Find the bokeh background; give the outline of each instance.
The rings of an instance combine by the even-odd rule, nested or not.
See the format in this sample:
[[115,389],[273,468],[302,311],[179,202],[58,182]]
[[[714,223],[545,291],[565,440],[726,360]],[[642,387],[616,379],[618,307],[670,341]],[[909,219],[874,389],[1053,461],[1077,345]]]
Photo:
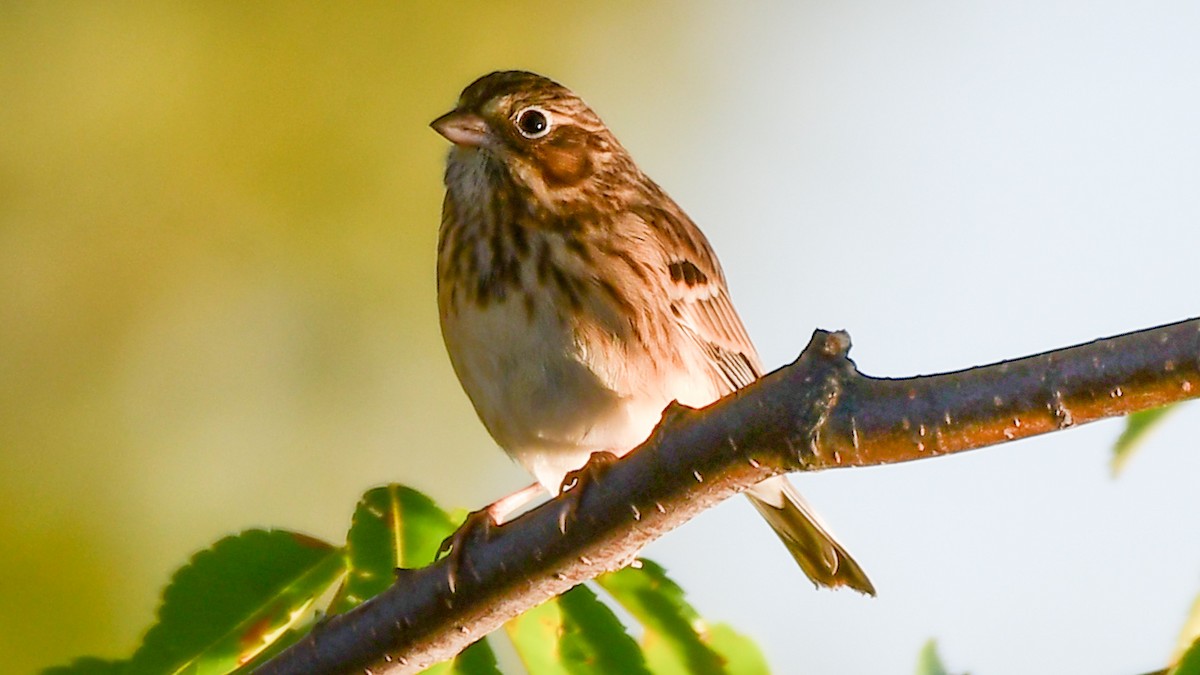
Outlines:
[[[191,553],[227,533],[254,526],[283,526],[339,542],[358,495],[382,481],[404,481],[453,506],[477,507],[527,482],[479,426],[449,367],[438,336],[433,273],[444,141],[426,127],[473,78],[495,69],[522,67],[555,77],[588,98],[640,162],[705,229],[722,256],[737,304],[770,367],[792,360],[814,327],[851,330],[856,361],[868,374],[898,376],[969,367],[1200,314],[1200,4],[1185,2],[1004,2],[586,3],[4,3],[0,8],[0,640],[6,672],[26,672],[80,655],[127,656],[151,621],[160,588]],[[707,513],[646,551],[671,569],[703,612],[757,638],[780,673],[909,673],[922,642],[935,636],[950,667],[975,673],[1137,673],[1163,666],[1200,581],[1199,407],[1182,407],[1116,480],[1107,465],[1117,421],[936,461],[800,477],[802,488],[876,581],[878,599],[813,590],[741,499]]]

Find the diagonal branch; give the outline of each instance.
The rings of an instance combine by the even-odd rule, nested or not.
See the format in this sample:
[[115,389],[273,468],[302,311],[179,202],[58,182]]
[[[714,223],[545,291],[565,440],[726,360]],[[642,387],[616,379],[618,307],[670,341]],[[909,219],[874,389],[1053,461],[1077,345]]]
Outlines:
[[[605,571],[623,567],[649,542],[717,503],[773,474],[909,461],[991,445],[1200,396],[1200,318],[1019,359],[945,374],[902,379],[879,379],[862,375],[848,358],[849,336],[817,330],[797,361],[701,411],[673,405],[648,441],[606,470],[587,490],[562,495],[502,527],[470,536],[462,550],[456,587],[451,590],[446,559],[421,569],[400,571],[395,585],[347,614],[336,616],[258,670],[259,674],[415,672],[453,655],[518,614]],[[563,520],[572,499],[579,501],[574,516]]]

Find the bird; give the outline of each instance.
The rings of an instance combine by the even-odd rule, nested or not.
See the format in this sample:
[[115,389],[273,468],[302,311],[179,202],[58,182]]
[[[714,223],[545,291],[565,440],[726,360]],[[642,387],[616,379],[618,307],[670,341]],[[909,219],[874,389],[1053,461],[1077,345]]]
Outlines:
[[[444,200],[437,249],[437,297],[442,334],[453,369],[479,417],[497,445],[535,477],[536,482],[485,509],[495,524],[542,493],[558,494],[566,478],[600,452],[620,457],[646,440],[672,401],[699,409],[754,381],[764,373],[762,363],[733,305],[722,268],[707,238],[661,187],[644,174],[596,113],[569,89],[542,75],[517,70],[487,74],[464,88],[454,109],[430,123],[434,130],[452,143],[446,160]],[[745,494],[817,587],[847,587],[872,596],[876,591],[864,572],[817,518],[786,476],[775,476],[750,487]]]

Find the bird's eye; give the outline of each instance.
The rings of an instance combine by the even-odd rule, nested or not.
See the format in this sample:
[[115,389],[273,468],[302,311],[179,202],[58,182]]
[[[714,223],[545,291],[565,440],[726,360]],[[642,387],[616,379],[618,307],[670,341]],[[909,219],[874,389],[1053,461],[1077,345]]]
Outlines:
[[515,118],[515,123],[519,132],[526,138],[535,139],[545,136],[551,130],[551,123],[549,113],[537,107],[529,107],[520,111]]

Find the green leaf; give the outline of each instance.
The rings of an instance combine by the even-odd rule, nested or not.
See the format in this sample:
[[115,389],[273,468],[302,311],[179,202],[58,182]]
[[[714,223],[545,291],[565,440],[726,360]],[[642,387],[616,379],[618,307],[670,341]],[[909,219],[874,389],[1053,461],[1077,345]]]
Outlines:
[[1176,646],[1171,657],[1171,662],[1176,663],[1180,661],[1188,650],[1194,648],[1195,643],[1200,637],[1200,595],[1193,602],[1176,642]]
[[602,673],[649,674],[644,658],[636,642],[628,634],[611,609],[598,600],[594,592],[580,584],[555,600],[563,616],[562,632],[559,638],[559,651],[563,663],[571,673],[581,674]]
[[919,653],[916,671],[916,675],[947,675],[947,672],[938,654],[936,640],[930,639],[925,644]]
[[250,660],[243,663],[233,672],[239,675],[250,674],[271,659],[306,636],[310,632],[320,613],[316,613],[311,621],[300,623],[286,630],[268,646],[257,654]]
[[556,600],[550,600],[506,622],[504,629],[529,675],[562,675],[570,672],[559,662],[558,651],[558,640],[562,630],[562,615]]
[[596,582],[645,627],[642,644],[648,666],[654,673],[686,675],[690,673],[719,675],[726,672],[725,661],[708,643],[710,639],[709,630],[698,614],[684,598],[684,591],[666,576],[664,568],[653,562],[642,560],[639,568],[629,567],[597,577]]
[[1168,670],[1168,675],[1200,675],[1200,639],[1198,639],[1185,651],[1180,659]]
[[345,583],[330,607],[330,614],[341,613],[382,592],[393,583],[396,568],[422,567],[431,563],[442,540],[454,531],[456,523],[430,499],[421,493],[400,485],[393,484],[369,490],[357,505],[347,537],[346,560],[348,571]]
[[129,661],[113,661],[100,659],[92,657],[86,657],[77,659],[69,665],[48,668],[41,671],[41,675],[122,675],[126,673],[129,665]]
[[603,604],[590,589],[581,585],[556,598],[507,622],[505,629],[526,669],[532,675],[546,675],[612,673],[646,674],[650,672],[636,643],[627,633],[611,609]]
[[1118,475],[1135,451],[1149,434],[1175,406],[1170,405],[1162,407],[1133,413],[1127,416],[1125,428],[1120,435],[1114,445],[1111,466],[1113,474]]
[[[345,582],[330,607],[330,614],[341,613],[386,590],[394,581],[396,568],[420,567],[431,563],[442,540],[454,531],[457,522],[424,494],[401,485],[391,484],[367,491],[356,508],[347,537],[346,560],[348,571]],[[498,674],[496,658],[486,640],[480,640],[470,646],[452,660],[438,664],[424,671],[433,675],[447,674],[480,675]]]
[[721,623],[712,626],[709,632],[709,645],[725,659],[725,671],[731,675],[768,675],[771,671],[765,657],[754,641],[736,631],[727,624]]
[[228,673],[245,663],[302,620],[314,601],[340,577],[344,569],[340,550],[310,537],[284,531],[251,530],[222,540],[195,555],[187,565],[177,571],[165,592],[158,614],[158,623],[150,629],[131,661],[128,672],[148,675],[183,673]]
[[496,657],[486,639],[481,639],[471,645],[452,660],[452,673],[464,675],[503,675],[498,668]]
[[495,655],[485,638],[471,644],[453,659],[436,664],[420,672],[424,675],[503,675],[498,669]]

